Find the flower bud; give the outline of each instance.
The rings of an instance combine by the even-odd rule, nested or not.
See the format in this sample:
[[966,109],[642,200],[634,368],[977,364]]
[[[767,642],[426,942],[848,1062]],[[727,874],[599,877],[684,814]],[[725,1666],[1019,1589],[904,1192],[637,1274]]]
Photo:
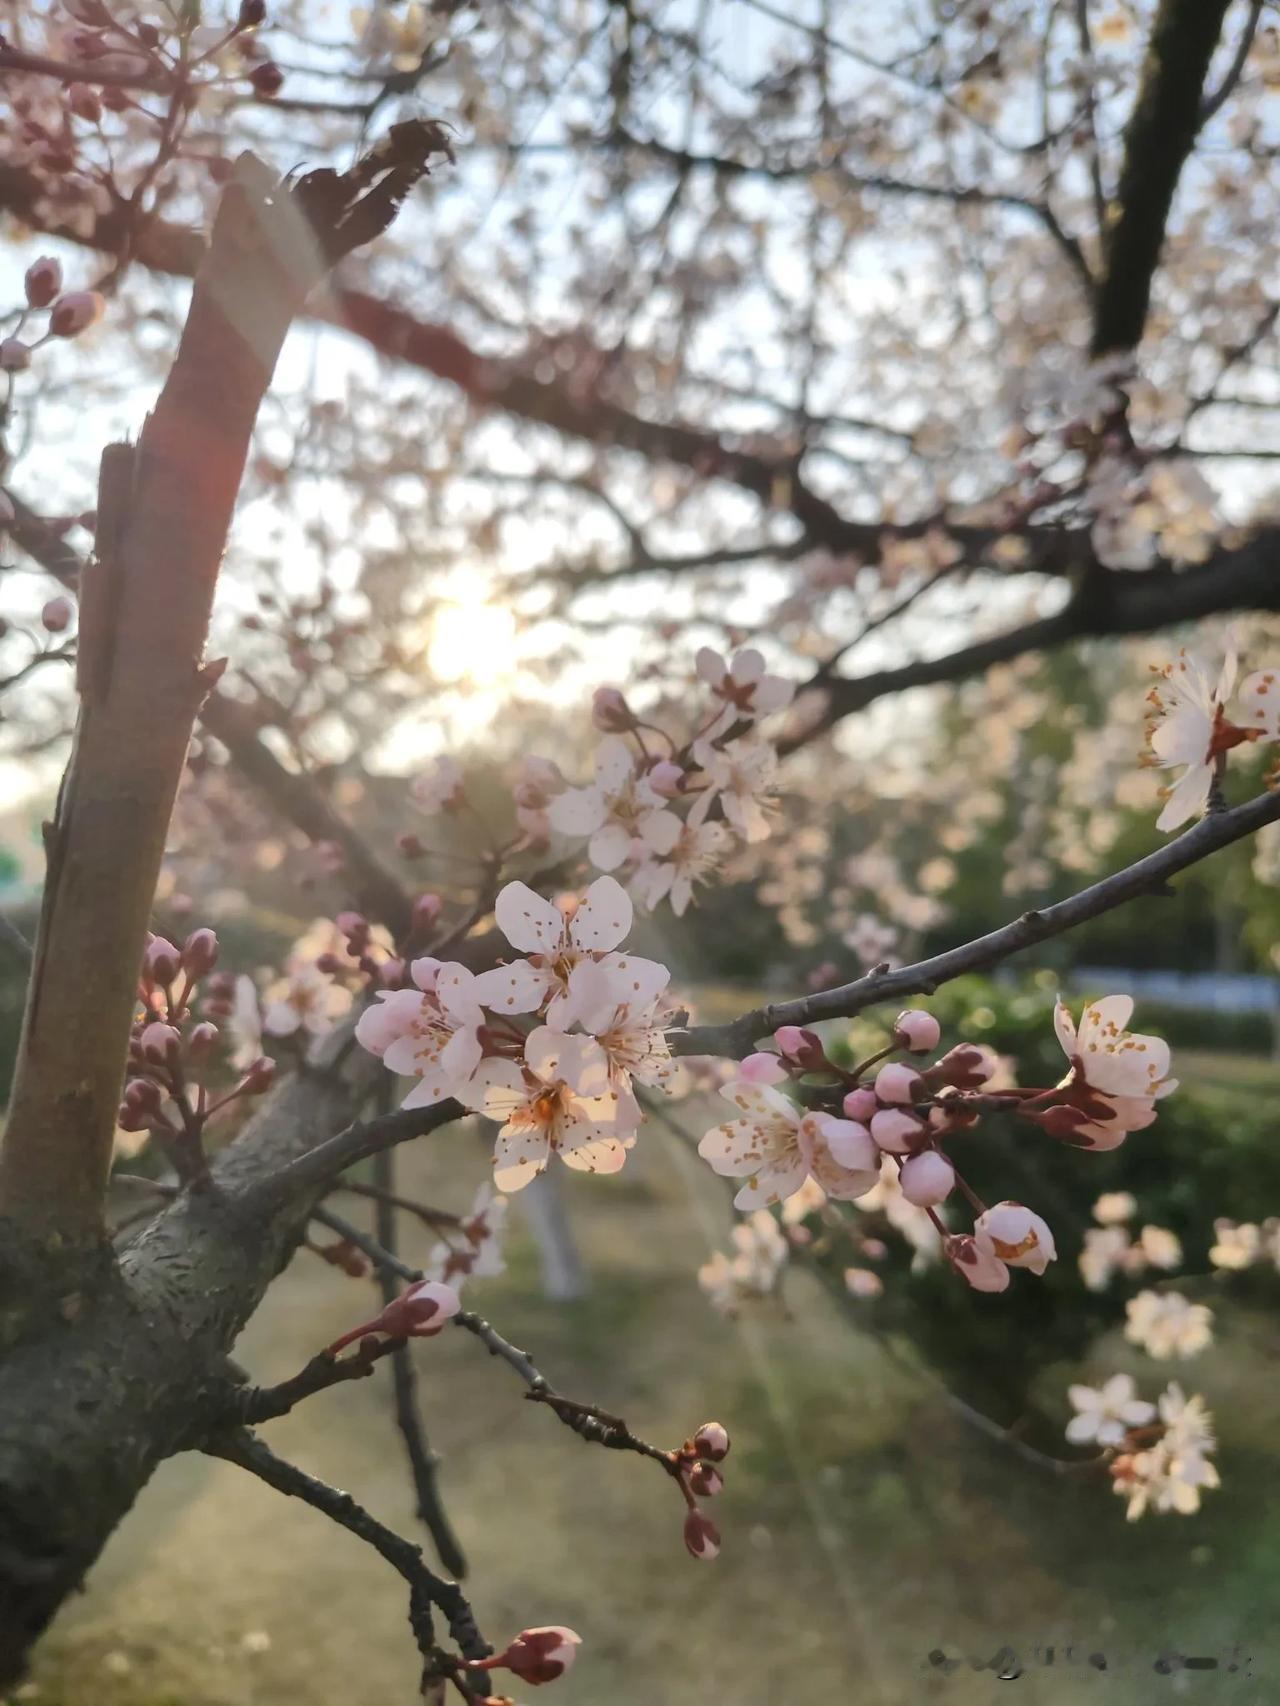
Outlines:
[[62,296],[53,306],[50,313],[49,330],[52,335],[65,338],[73,338],[97,323],[105,311],[105,299],[96,291],[79,291]]
[[422,857],[425,851],[424,845],[418,835],[408,832],[398,834],[396,844],[402,856],[408,859],[414,859]]
[[945,1244],[945,1252],[954,1269],[976,1290],[987,1292],[1002,1292],[1010,1284],[1008,1267],[993,1254],[979,1249],[972,1235],[949,1236]]
[[190,934],[184,943],[181,955],[182,966],[192,978],[201,978],[212,972],[217,962],[219,947],[216,934],[210,927],[202,927]]
[[676,798],[681,794],[685,777],[685,773],[679,765],[670,760],[660,760],[651,767],[647,773],[646,779],[653,792],[664,798]]
[[691,1509],[686,1515],[683,1531],[684,1544],[692,1557],[700,1561],[708,1561],[716,1557],[720,1549],[720,1535],[714,1524],[699,1510]]
[[712,1464],[700,1459],[692,1467],[688,1476],[690,1490],[697,1496],[705,1498],[717,1496],[723,1489],[724,1477]]
[[30,347],[17,337],[8,337],[0,341],[0,371],[15,373],[24,371],[30,366],[31,354]]
[[385,988],[397,988],[403,983],[407,968],[404,959],[393,957],[384,962],[377,969],[377,979],[380,985]]
[[900,1046],[914,1053],[927,1053],[936,1047],[940,1039],[940,1025],[934,1016],[921,1009],[908,1009],[900,1013],[894,1023],[893,1030],[894,1037]]
[[884,1285],[879,1275],[868,1269],[855,1267],[851,1267],[845,1270],[844,1278],[847,1289],[852,1296],[863,1299],[867,1299],[883,1295]]
[[150,938],[143,957],[143,973],[145,978],[152,983],[167,985],[176,980],[180,967],[180,956],[176,947],[165,938],[157,935]]
[[931,1089],[947,1086],[963,1089],[976,1089],[985,1084],[995,1072],[993,1062],[978,1045],[963,1043],[952,1048],[930,1067],[923,1069],[921,1076]]
[[922,1099],[927,1091],[919,1074],[912,1068],[902,1063],[889,1063],[882,1067],[877,1074],[874,1085],[875,1094],[881,1103],[892,1104],[909,1104]]
[[265,60],[253,68],[249,75],[249,81],[256,95],[260,98],[269,100],[278,95],[285,81],[284,74],[275,61]]
[[207,1021],[201,1021],[191,1031],[188,1038],[188,1050],[193,1059],[203,1059],[212,1054],[217,1045],[219,1034],[217,1026]]
[[443,899],[436,893],[429,892],[418,896],[413,905],[412,920],[412,928],[415,933],[427,930],[433,926],[438,919],[443,909]]
[[881,1149],[891,1154],[906,1155],[919,1148],[927,1133],[926,1125],[914,1115],[900,1108],[883,1108],[873,1116],[870,1125],[871,1135]]
[[576,1650],[582,1638],[569,1628],[561,1626],[547,1626],[525,1630],[513,1640],[504,1652],[486,1662],[485,1668],[506,1668],[530,1686],[538,1686],[556,1680],[570,1669],[576,1657]]
[[902,1193],[906,1200],[919,1207],[937,1206],[948,1197],[955,1185],[955,1172],[949,1161],[936,1150],[927,1150],[908,1159],[901,1169],[900,1182]]
[[601,687],[594,692],[592,706],[592,721],[595,727],[605,733],[624,733],[636,727],[636,720],[623,694],[617,688]]
[[69,86],[66,92],[67,105],[74,115],[90,123],[97,123],[102,117],[103,105],[95,91],[83,83],[77,83]]
[[131,1111],[144,1116],[159,1111],[162,1101],[162,1093],[159,1086],[153,1080],[142,1078],[132,1078],[126,1084],[121,1106],[127,1106]]
[[237,31],[256,28],[262,25],[266,18],[266,7],[265,0],[241,0],[235,27]]
[[874,1091],[866,1087],[859,1087],[848,1092],[843,1099],[842,1107],[844,1115],[849,1119],[865,1124],[869,1122],[879,1109],[879,1101]]
[[41,622],[46,631],[52,634],[64,632],[70,625],[75,610],[69,598],[58,596],[46,602],[41,611]]
[[710,1462],[720,1462],[727,1456],[730,1449],[730,1437],[723,1425],[718,1422],[712,1421],[701,1425],[694,1435],[691,1442],[697,1457]]
[[26,271],[24,282],[27,303],[34,308],[45,308],[55,300],[62,288],[62,271],[60,263],[54,257],[40,257]]
[[145,1058],[158,1063],[176,1062],[181,1052],[182,1039],[178,1030],[170,1025],[157,1021],[145,1026],[140,1038],[142,1052]]
[[826,1058],[821,1040],[814,1032],[795,1026],[783,1026],[774,1032],[774,1039],[786,1063],[802,1070],[813,1070],[825,1064]]
[[745,1057],[740,1064],[737,1076],[743,1082],[760,1085],[771,1085],[784,1081],[788,1076],[786,1068],[778,1055],[770,1052],[755,1052]]
[[260,1056],[251,1063],[242,1078],[240,1087],[245,1094],[254,1095],[263,1093],[270,1087],[276,1074],[276,1062],[268,1057]]
[[1056,1259],[1056,1246],[1051,1230],[1043,1219],[1022,1205],[1011,1201],[1004,1201],[983,1212],[975,1223],[973,1240],[980,1250],[995,1256],[1010,1267],[1023,1267],[1043,1275],[1049,1262]]
[[[0,490],[0,530],[13,523],[16,518],[16,511],[12,502],[6,493]],[[7,623],[4,632],[8,632]]]

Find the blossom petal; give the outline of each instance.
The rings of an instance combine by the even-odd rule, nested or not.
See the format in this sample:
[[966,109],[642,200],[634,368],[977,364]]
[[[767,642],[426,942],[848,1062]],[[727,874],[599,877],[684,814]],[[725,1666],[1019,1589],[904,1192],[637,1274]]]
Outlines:
[[523,952],[556,953],[565,941],[565,921],[558,908],[522,882],[516,881],[505,885],[496,898],[495,915],[499,927],[510,944]]
[[601,876],[590,886],[569,927],[570,940],[582,951],[606,951],[617,948],[631,929],[634,915],[632,903],[624,888],[611,876]]

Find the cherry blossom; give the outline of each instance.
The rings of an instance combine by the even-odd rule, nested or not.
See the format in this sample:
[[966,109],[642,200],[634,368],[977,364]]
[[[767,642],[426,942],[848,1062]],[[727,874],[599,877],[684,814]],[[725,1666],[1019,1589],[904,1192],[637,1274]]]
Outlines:
[[1234,688],[1237,668],[1234,650],[1229,649],[1216,683],[1205,664],[1183,649],[1175,660],[1158,669],[1159,682],[1147,695],[1153,713],[1147,729],[1153,763],[1164,768],[1182,768],[1183,774],[1169,791],[1156,827],[1169,832],[1207,809],[1210,794],[1227,752],[1245,742],[1280,739],[1280,692],[1275,671],[1257,671],[1242,684],[1239,695],[1242,723],[1229,720],[1225,709]]
[[744,739],[729,740],[723,747],[713,746],[706,738],[694,742],[693,755],[707,777],[707,785],[695,800],[689,814],[689,823],[696,826],[704,821],[713,803],[718,801],[728,824],[743,840],[753,843],[769,838],[772,826],[764,806],[772,796],[777,757],[775,749],[766,743]]
[[461,768],[455,760],[447,756],[440,756],[424,772],[410,783],[409,791],[415,802],[426,815],[435,815],[456,805],[462,798],[465,779]]
[[1078,1033],[1072,1016],[1060,999],[1055,1006],[1055,1031],[1071,1065],[1071,1071],[1058,1087],[1061,1096],[1040,1116],[1049,1128],[1080,1147],[1104,1150],[1118,1146],[1129,1132],[1142,1129],[1156,1119],[1155,1102],[1176,1089],[1177,1081],[1167,1076],[1170,1063],[1169,1046],[1161,1039],[1126,1030],[1134,1005],[1129,996],[1113,995],[1085,1006]]
[[597,1055],[602,1060],[607,1083],[617,1096],[622,1117],[639,1123],[640,1111],[631,1089],[633,1080],[648,1087],[663,1088],[673,1075],[674,1064],[662,1025],[661,999],[670,975],[666,967],[652,961],[612,954],[601,960],[581,960],[570,973],[561,1023],[567,1026],[576,1023],[596,1041],[596,1051],[582,1050],[582,1071],[593,1072]]
[[405,1098],[403,1107],[430,1106],[452,1096],[466,1097],[468,1083],[482,1060],[481,1032],[485,1021],[478,994],[480,980],[466,967],[427,956],[413,961],[410,970],[415,988],[380,992],[356,1023],[356,1040],[396,1075],[417,1079]]
[[740,1110],[740,1117],[722,1124],[703,1135],[697,1150],[718,1175],[747,1180],[733,1199],[736,1207],[746,1210],[777,1203],[799,1189],[808,1173],[808,1159],[800,1137],[802,1110],[773,1087],[748,1083],[738,1079],[723,1087],[721,1094]]
[[1214,1220],[1215,1241],[1209,1252],[1209,1259],[1212,1265],[1220,1269],[1231,1271],[1243,1270],[1259,1259],[1263,1249],[1262,1229],[1256,1224],[1235,1222],[1224,1218]]
[[507,1211],[507,1199],[496,1193],[487,1181],[477,1189],[470,1209],[447,1238],[433,1247],[424,1266],[425,1277],[448,1283],[460,1292],[465,1281],[475,1278],[493,1277],[506,1271],[501,1246]]
[[1068,1396],[1077,1413],[1066,1426],[1066,1437],[1071,1443],[1079,1445],[1095,1443],[1101,1446],[1118,1446],[1123,1443],[1130,1428],[1148,1424],[1156,1415],[1156,1406],[1136,1397],[1133,1377],[1119,1372],[1098,1388],[1076,1383],[1068,1387]]
[[677,838],[662,859],[642,858],[632,878],[632,887],[641,905],[648,911],[653,910],[667,898],[676,917],[683,916],[692,900],[695,884],[706,881],[716,870],[733,845],[733,837],[723,823],[715,821],[682,824]]
[[602,1063],[592,1056],[593,1039],[569,1035],[541,1025],[524,1040],[523,1064],[504,1058],[483,1060],[467,1089],[466,1101],[500,1124],[494,1151],[494,1185],[503,1192],[517,1192],[544,1169],[554,1154],[575,1170],[602,1173],[618,1172],[635,1140],[635,1133],[619,1123],[619,1097],[608,1086]]
[[551,802],[547,815],[552,826],[563,833],[588,836],[588,858],[596,868],[609,873],[624,864],[638,844],[643,856],[670,854],[681,834],[681,820],[650,787],[644,774],[637,774],[635,755],[623,737],[616,735],[605,738],[597,748],[594,783],[588,787],[567,789]]
[[757,1209],[733,1227],[730,1235],[733,1246],[733,1255],[718,1250],[698,1271],[698,1284],[714,1307],[726,1314],[734,1314],[744,1299],[769,1295],[775,1288],[779,1274],[788,1260],[789,1246],[774,1216],[766,1209]]
[[1056,1249],[1052,1233],[1044,1220],[1021,1204],[1005,1201],[983,1212],[975,1222],[974,1241],[983,1253],[996,1256],[1010,1267],[1026,1268],[1039,1276],[1044,1273],[1050,1261],[1056,1259]]
[[802,1119],[798,1132],[799,1143],[809,1172],[829,1198],[838,1201],[850,1201],[867,1194],[879,1182],[879,1152],[869,1130],[860,1123],[822,1113],[810,1113]]
[[[591,885],[571,918],[522,882],[510,882],[499,892],[495,904],[496,921],[509,943],[530,957],[479,974],[475,986],[476,997],[494,1012],[517,1014],[536,1012],[546,1006],[546,1017],[553,1026],[567,1022],[569,978],[575,966],[586,958],[605,959],[623,940],[631,928],[634,908],[626,892],[612,876],[601,876]],[[649,978],[656,963],[629,956],[613,956],[609,963],[618,970]]]
[[780,677],[766,673],[764,657],[754,647],[741,650],[728,664],[722,655],[709,647],[701,647],[696,656],[697,675],[724,704],[710,728],[703,732],[706,739],[715,739],[740,721],[755,721],[783,708],[789,704],[794,694],[794,685]]
[[1171,1383],[1157,1403],[1163,1434],[1150,1448],[1121,1455],[1110,1468],[1115,1491],[1128,1499],[1127,1518],[1133,1522],[1150,1509],[1160,1514],[1192,1515],[1199,1510],[1202,1491],[1216,1489],[1220,1484],[1218,1472],[1208,1456],[1217,1446],[1212,1421],[1201,1396],[1186,1397],[1177,1383]]
[[288,1037],[303,1031],[316,1036],[325,1034],[331,1029],[335,1020],[349,1009],[352,998],[350,992],[320,971],[315,965],[300,964],[270,986],[265,993],[262,1020],[262,1032],[275,1037]]
[[1197,1354],[1212,1342],[1213,1312],[1205,1305],[1191,1303],[1179,1293],[1144,1290],[1127,1302],[1125,1337],[1157,1360],[1167,1360],[1174,1357],[1185,1360]]

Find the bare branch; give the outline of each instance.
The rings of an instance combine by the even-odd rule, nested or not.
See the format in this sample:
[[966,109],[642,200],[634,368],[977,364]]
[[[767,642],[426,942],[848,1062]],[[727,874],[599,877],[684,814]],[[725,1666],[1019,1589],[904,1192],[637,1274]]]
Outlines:
[[671,1033],[672,1050],[681,1055],[716,1055],[739,1058],[752,1051],[758,1040],[784,1025],[807,1026],[824,1020],[850,1017],[871,1006],[909,994],[930,994],[940,984],[967,973],[986,971],[1015,954],[1071,930],[1142,895],[1161,892],[1169,879],[1223,848],[1280,819],[1280,793],[1266,793],[1232,809],[1208,815],[1201,823],[1132,865],[1051,906],[1028,912],[1001,928],[931,958],[896,970],[878,968],[853,982],[799,999],[759,1007],[726,1025],[694,1027]]

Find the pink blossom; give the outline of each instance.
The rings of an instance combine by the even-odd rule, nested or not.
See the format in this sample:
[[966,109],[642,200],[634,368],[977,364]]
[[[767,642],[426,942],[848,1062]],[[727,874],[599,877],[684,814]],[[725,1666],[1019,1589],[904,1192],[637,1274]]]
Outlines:
[[594,783],[588,787],[568,789],[550,804],[548,815],[551,826],[565,834],[588,836],[588,857],[596,868],[609,873],[625,863],[638,843],[651,857],[670,854],[681,834],[681,820],[666,808],[646,777],[637,773],[637,760],[626,740],[612,734],[600,743],[596,755]]
[[874,1091],[867,1087],[858,1087],[848,1092],[843,1099],[842,1108],[846,1117],[865,1124],[869,1122],[879,1109],[879,1101]]
[[747,1210],[768,1206],[793,1194],[803,1184],[809,1168],[799,1135],[801,1110],[771,1086],[747,1084],[738,1079],[726,1085],[720,1093],[739,1110],[740,1116],[705,1133],[698,1146],[699,1153],[720,1176],[747,1179],[733,1200],[736,1207]]
[[889,1063],[880,1068],[874,1083],[875,1094],[881,1103],[896,1104],[910,1104],[923,1099],[926,1093],[924,1082],[914,1069],[902,1063]]
[[799,1141],[809,1172],[830,1199],[851,1201],[864,1196],[877,1185],[879,1178],[879,1152],[870,1132],[861,1124],[821,1113],[810,1113],[802,1120],[799,1130]]
[[784,679],[765,672],[765,659],[754,647],[741,650],[728,664],[721,654],[709,647],[703,647],[697,652],[696,667],[698,676],[725,705],[706,735],[713,740],[740,721],[754,721],[785,707],[794,696],[794,685]]
[[937,1206],[949,1196],[955,1184],[955,1172],[949,1161],[936,1150],[927,1150],[908,1159],[901,1170],[900,1183],[903,1195],[909,1202],[921,1207]]
[[900,1013],[894,1023],[893,1030],[894,1036],[901,1046],[914,1053],[928,1053],[937,1046],[941,1035],[940,1024],[934,1016],[921,1009],[908,1009]]
[[410,965],[414,988],[378,992],[374,1002],[361,1014],[356,1026],[356,1040],[396,1075],[417,1079],[402,1104],[406,1107],[430,1106],[453,1095],[464,1096],[482,1057],[481,1031],[485,1020],[478,993],[479,980],[467,967],[422,956]]
[[1011,1201],[1004,1201],[987,1210],[979,1216],[974,1228],[974,1241],[984,1253],[995,1256],[1011,1267],[1026,1268],[1039,1275],[1044,1273],[1050,1261],[1056,1259],[1056,1248],[1051,1230],[1043,1219],[1022,1205]]
[[917,1116],[900,1108],[881,1108],[870,1121],[870,1133],[878,1146],[889,1154],[906,1155],[919,1148],[927,1133],[927,1126]]
[[753,1084],[775,1084],[785,1081],[788,1076],[787,1070],[779,1056],[770,1052],[756,1052],[745,1057],[740,1064],[738,1075],[741,1081]]
[[993,1253],[979,1247],[972,1235],[949,1236],[945,1242],[946,1255],[956,1271],[976,1290],[987,1292],[1002,1292],[1010,1284],[1008,1266]]
[[409,793],[424,814],[433,815],[457,806],[463,797],[464,777],[461,768],[456,761],[447,756],[441,756],[410,784]]

